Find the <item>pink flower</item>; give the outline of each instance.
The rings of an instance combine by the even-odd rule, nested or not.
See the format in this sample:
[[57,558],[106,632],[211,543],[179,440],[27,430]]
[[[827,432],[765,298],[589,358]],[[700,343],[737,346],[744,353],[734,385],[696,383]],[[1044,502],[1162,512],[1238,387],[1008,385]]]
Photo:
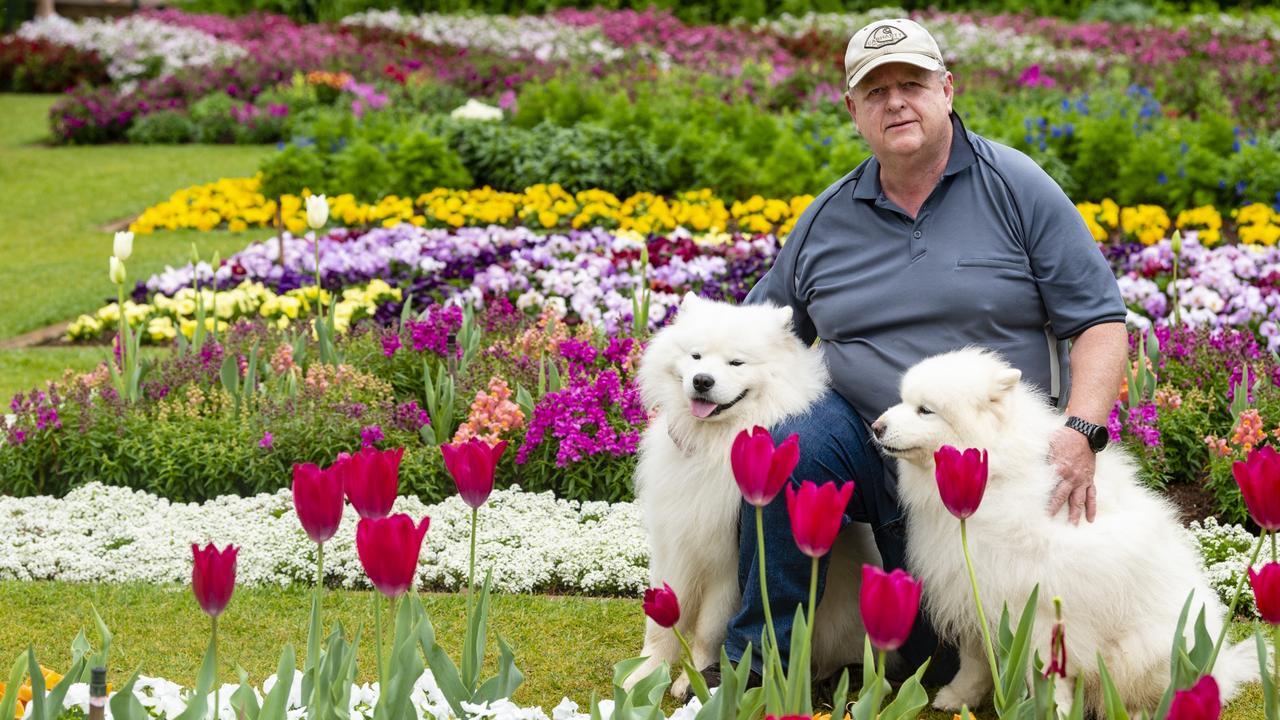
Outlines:
[[340,525],[344,506],[344,489],[341,474],[333,467],[323,470],[312,463],[293,465],[292,498],[296,513],[302,526],[313,542],[322,543],[333,537]]
[[792,485],[786,485],[786,500],[794,538],[799,549],[806,555],[813,558],[821,557],[829,552],[841,527],[844,511],[854,490],[854,483],[848,480],[838,490],[835,482],[827,482],[820,486],[810,481],[804,481],[798,490]]
[[367,446],[359,452],[338,460],[332,469],[339,468],[338,472],[343,479],[345,494],[361,518],[381,518],[389,514],[396,498],[398,487],[398,471],[404,448],[380,451]]
[[934,453],[935,465],[935,476],[943,503],[952,514],[962,520],[971,516],[978,509],[983,497],[988,477],[988,459],[986,450],[966,449],[963,453],[951,446],[943,446]]
[[642,606],[646,615],[660,626],[669,628],[674,626],[678,621],[680,616],[680,608],[676,594],[666,582],[662,588],[649,588],[645,590]]
[[903,570],[897,568],[890,573],[869,564],[862,567],[863,580],[860,592],[860,610],[867,634],[875,648],[886,651],[896,650],[905,642],[912,629],[918,610],[923,585]]
[[405,592],[413,586],[423,539],[431,521],[425,516],[417,526],[407,514],[397,514],[386,518],[364,518],[358,523],[356,541],[358,554],[361,564],[374,587],[388,597],[393,598]]
[[1191,689],[1176,691],[1166,720],[1218,720],[1221,712],[1221,706],[1219,689],[1215,679],[1210,675],[1205,675]]
[[1280,531],[1280,454],[1270,447],[1260,447],[1250,451],[1245,461],[1238,461],[1233,464],[1233,474],[1240,488],[1246,505],[1254,521],[1266,531]]
[[223,612],[233,594],[235,583],[236,560],[239,548],[229,544],[220,552],[213,544],[209,543],[203,550],[196,543],[191,546],[193,554],[192,589],[199,605],[211,617],[216,617]]
[[454,480],[460,495],[466,504],[473,508],[478,508],[484,504],[493,489],[495,469],[508,443],[503,440],[492,446],[487,442],[478,438],[473,438],[467,442],[440,445],[445,464]]
[[798,435],[793,434],[775,448],[773,440],[767,429],[756,425],[749,431],[744,429],[736,436],[731,449],[731,464],[736,480],[745,500],[754,506],[763,507],[771,502],[780,491],[797,464],[799,457]]

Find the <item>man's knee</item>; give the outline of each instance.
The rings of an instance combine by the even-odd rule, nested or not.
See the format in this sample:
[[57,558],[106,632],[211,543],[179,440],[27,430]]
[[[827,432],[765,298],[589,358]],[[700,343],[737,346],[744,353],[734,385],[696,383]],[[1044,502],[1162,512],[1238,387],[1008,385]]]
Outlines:
[[881,481],[882,469],[880,458],[871,446],[865,425],[859,415],[845,399],[833,390],[828,390],[804,414],[789,417],[769,430],[777,443],[794,434],[798,437],[801,452],[799,462],[792,476],[793,484],[807,479],[821,482],[851,480],[877,484]]

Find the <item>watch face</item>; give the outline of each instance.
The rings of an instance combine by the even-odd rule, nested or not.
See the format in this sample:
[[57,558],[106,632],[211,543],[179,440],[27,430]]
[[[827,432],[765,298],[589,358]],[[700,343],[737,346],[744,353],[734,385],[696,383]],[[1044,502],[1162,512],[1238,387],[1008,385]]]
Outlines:
[[1096,452],[1105,448],[1109,438],[1109,433],[1106,428],[1099,426],[1095,426],[1090,434],[1089,440],[1091,448]]

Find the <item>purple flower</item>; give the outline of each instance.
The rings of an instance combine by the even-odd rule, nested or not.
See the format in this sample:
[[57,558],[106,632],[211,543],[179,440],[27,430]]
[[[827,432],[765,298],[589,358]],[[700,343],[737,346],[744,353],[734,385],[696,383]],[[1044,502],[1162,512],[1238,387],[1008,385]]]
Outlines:
[[615,369],[606,369],[594,377],[584,372],[572,378],[569,384],[557,392],[546,394],[536,406],[522,445],[517,454],[516,464],[526,463],[530,453],[549,440],[559,440],[555,453],[555,463],[559,468],[597,454],[627,455],[635,452],[639,439],[639,434],[647,418],[636,388],[631,382],[623,383]]
[[398,333],[392,334],[390,333],[382,336],[381,340],[383,355],[389,358],[393,357],[398,349],[402,347],[401,339]]
[[273,446],[273,434],[269,431],[264,431],[264,433],[258,444],[260,448],[267,449],[271,449]]
[[371,425],[364,427],[361,431],[361,439],[364,447],[371,447],[385,438],[379,425]]

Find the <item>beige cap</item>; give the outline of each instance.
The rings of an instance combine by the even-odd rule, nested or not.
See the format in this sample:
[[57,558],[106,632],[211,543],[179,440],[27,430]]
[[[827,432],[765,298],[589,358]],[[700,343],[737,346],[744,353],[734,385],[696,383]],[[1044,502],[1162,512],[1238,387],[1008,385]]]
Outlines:
[[852,88],[874,69],[888,63],[905,62],[932,71],[943,69],[944,64],[939,47],[928,31],[916,22],[904,18],[876,21],[857,31],[850,40],[845,55],[846,89]]

